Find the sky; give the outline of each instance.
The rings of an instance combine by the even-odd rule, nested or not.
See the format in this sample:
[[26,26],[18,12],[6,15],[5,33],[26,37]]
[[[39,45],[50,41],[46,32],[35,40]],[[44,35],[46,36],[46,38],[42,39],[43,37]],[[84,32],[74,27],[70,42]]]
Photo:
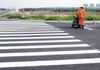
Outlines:
[[0,8],[12,8],[10,7],[15,8],[34,8],[47,7],[78,7],[84,4],[85,3],[89,4],[94,3],[92,4],[100,3],[100,1],[98,0],[0,0]]

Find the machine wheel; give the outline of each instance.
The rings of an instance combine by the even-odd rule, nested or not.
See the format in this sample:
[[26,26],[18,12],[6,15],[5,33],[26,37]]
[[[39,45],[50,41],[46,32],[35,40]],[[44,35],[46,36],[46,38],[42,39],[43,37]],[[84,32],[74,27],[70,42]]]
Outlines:
[[80,28],[80,25],[78,23],[78,28]]
[[74,24],[72,24],[72,28],[74,28]]

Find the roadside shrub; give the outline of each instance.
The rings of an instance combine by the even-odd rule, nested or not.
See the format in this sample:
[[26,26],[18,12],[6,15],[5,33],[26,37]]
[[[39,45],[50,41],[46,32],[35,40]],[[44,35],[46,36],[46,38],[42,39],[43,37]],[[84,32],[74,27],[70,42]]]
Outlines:
[[22,19],[22,16],[24,15],[20,14],[11,14],[6,18],[12,19],[13,18]]

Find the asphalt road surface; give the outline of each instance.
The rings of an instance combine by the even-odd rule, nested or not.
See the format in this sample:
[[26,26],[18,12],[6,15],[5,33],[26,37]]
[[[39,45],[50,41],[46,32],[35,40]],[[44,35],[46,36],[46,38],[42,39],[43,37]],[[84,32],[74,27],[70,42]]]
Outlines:
[[[0,16],[7,13],[7,11],[0,11]],[[8,21],[9,19],[4,18],[0,18],[0,21]]]
[[0,70],[100,70],[100,47],[99,43],[100,39],[100,24],[98,23],[95,24],[97,25],[94,25],[90,23],[85,23],[85,27],[84,29],[76,28],[71,28],[71,23],[63,22],[65,23],[59,22],[42,22],[24,21],[0,21]]
[[0,15],[2,15],[8,12],[6,11],[0,11]]

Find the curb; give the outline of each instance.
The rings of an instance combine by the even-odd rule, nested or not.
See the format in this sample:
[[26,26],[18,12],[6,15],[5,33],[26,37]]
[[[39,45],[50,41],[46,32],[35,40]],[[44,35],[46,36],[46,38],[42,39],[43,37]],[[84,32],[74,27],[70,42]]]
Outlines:
[[[55,21],[43,20],[26,20],[14,19],[4,19],[0,18],[0,21],[26,21],[39,22],[61,22],[72,23],[74,21]],[[93,21],[84,21],[84,23],[93,23]],[[95,23],[100,23],[100,21],[95,21]]]

